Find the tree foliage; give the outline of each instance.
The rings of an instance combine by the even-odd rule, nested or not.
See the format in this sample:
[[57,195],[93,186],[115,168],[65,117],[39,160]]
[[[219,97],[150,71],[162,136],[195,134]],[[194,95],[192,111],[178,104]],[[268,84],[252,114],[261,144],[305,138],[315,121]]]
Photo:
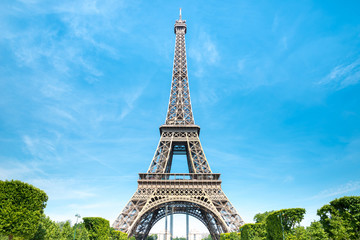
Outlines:
[[39,222],[46,204],[48,197],[45,192],[29,184],[16,180],[10,181],[0,181],[0,234],[7,235],[10,240],[14,236],[30,238],[34,236],[38,229]]
[[307,236],[307,232],[305,228],[306,227],[301,226],[297,226],[292,229],[284,234],[286,240],[305,240],[310,239]]
[[256,224],[248,223],[250,224],[246,224],[241,227],[240,228],[241,236],[241,240],[252,240],[254,239],[258,240],[262,240],[266,239],[266,233],[265,224],[261,223],[254,223]]
[[306,228],[308,239],[315,240],[325,240],[329,239],[328,236],[329,235],[325,232],[323,227],[321,223],[317,221],[315,221],[311,223],[310,226]]
[[31,240],[36,240],[53,239],[55,240],[60,239],[61,231],[59,226],[53,221],[48,217],[47,217],[43,214],[41,217],[38,227],[38,229],[34,236]]
[[[127,240],[128,238],[128,234],[114,229],[115,228],[110,228],[110,239],[115,240]],[[156,240],[155,238],[154,240]]]
[[74,234],[74,232],[70,224],[70,221],[66,221],[64,225],[62,226],[61,233],[61,238],[64,239],[72,239]]
[[75,233],[75,229],[76,227],[76,232],[75,237],[76,235],[75,239],[78,240],[89,240],[89,235],[87,229],[85,227],[84,223],[78,223],[80,224],[76,224],[73,228]]
[[92,240],[108,240],[110,233],[110,226],[109,221],[103,218],[97,217],[85,217],[83,218],[85,227],[87,230],[89,234],[89,239]]
[[229,233],[224,233],[220,234],[220,240],[237,240],[241,239],[240,233],[236,232],[233,232]]
[[328,233],[330,238],[341,239],[360,239],[360,196],[350,196],[348,197],[344,197],[334,200],[320,208],[317,213],[320,217],[320,221],[323,226],[325,231]]
[[302,208],[292,208],[290,209],[284,209],[280,210],[270,213],[266,219],[266,226],[267,238],[270,240],[276,240],[281,239],[283,238],[283,234],[291,233],[291,230],[295,228],[295,224],[299,224],[303,218],[306,211]]
[[254,219],[255,223],[265,223],[266,221],[267,216],[271,213],[275,211],[267,211],[263,213],[258,213],[254,216],[253,221]]

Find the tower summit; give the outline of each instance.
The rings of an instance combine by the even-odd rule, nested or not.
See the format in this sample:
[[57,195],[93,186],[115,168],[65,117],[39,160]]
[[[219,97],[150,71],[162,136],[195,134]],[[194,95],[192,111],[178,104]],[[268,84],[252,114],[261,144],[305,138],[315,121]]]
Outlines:
[[[179,20],[175,21],[174,30],[176,36],[171,88],[168,109],[164,126],[160,126],[160,140],[149,167],[147,173],[139,173],[138,188],[114,223],[113,227],[139,239],[145,239],[152,227],[161,219],[169,214],[168,209],[171,209],[171,214],[184,214],[193,216],[202,222],[208,229],[213,239],[219,240],[221,233],[237,231],[244,222],[221,189],[220,173],[212,173],[199,139],[200,127],[195,125],[192,110],[190,96],[186,55],[185,36],[187,27],[186,21],[182,19],[180,8]],[[185,155],[187,160],[189,173],[171,173],[171,168],[174,155]]]
[[174,32],[176,36],[175,45],[174,62],[173,66],[172,81],[169,104],[166,121],[166,125],[185,125],[194,124],[193,114],[192,113],[190,96],[188,79],[187,66],[186,55],[185,36],[187,27],[186,25],[186,21],[181,19],[181,8],[180,13],[179,20],[176,20],[174,27]]

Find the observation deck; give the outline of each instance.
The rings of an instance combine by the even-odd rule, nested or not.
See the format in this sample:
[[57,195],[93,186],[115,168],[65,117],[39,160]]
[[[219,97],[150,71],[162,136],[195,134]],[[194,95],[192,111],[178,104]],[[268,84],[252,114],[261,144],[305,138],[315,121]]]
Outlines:
[[168,185],[170,186],[188,184],[195,185],[200,184],[221,185],[220,173],[139,173],[139,177],[138,182],[140,184],[155,184]]

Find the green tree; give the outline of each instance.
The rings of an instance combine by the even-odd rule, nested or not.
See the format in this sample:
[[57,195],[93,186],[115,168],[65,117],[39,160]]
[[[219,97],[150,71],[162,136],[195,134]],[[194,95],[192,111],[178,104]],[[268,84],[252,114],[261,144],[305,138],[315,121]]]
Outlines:
[[45,192],[29,184],[16,180],[10,181],[0,181],[0,234],[8,236],[9,240],[16,236],[29,238],[33,237],[38,230],[38,226],[46,204],[48,197]]
[[241,227],[240,228],[241,236],[241,240],[252,240],[254,239],[258,240],[262,240],[266,239],[266,233],[265,224],[261,223],[254,223],[256,224],[248,223],[250,224],[246,224]]
[[270,213],[266,219],[266,225],[267,239],[271,240],[275,240],[282,239],[283,235],[292,234],[292,230],[294,229],[296,224],[299,224],[302,220],[306,211],[302,208],[293,208],[289,209],[284,209]]
[[306,232],[307,232],[308,239],[315,240],[328,240],[329,238],[327,233],[325,232],[323,227],[320,222],[316,221],[315,221],[311,223],[309,227],[306,228]]
[[306,229],[302,226],[298,226],[296,227],[295,227],[289,231],[285,233],[285,239],[288,240],[305,240],[309,239],[307,235]]
[[110,226],[109,221],[103,218],[97,217],[85,217],[83,218],[85,227],[87,230],[89,235],[89,239],[92,240],[107,240],[109,239],[110,231]]
[[35,235],[31,240],[42,240],[49,239],[56,240],[60,239],[60,229],[58,225],[48,217],[43,214],[40,220],[38,227],[38,229]]
[[61,239],[64,240],[72,240],[74,235],[74,231],[72,227],[71,226],[70,222],[69,220],[65,222],[61,229]]
[[240,237],[240,233],[236,232],[232,232],[230,233],[224,233],[220,234],[220,240],[237,240],[241,239]]
[[89,240],[89,235],[87,230],[84,225],[84,223],[78,223],[80,224],[76,224],[73,228],[75,229],[76,226],[76,238],[74,239],[79,240]]
[[275,211],[267,211],[263,213],[258,213],[254,216],[253,221],[254,219],[255,223],[265,223],[267,216],[271,213]]
[[110,228],[110,239],[115,240],[127,240],[128,236],[127,233],[122,232],[114,229],[115,228]]
[[351,196],[349,197],[344,197],[334,200],[320,208],[317,213],[320,217],[320,221],[323,226],[325,231],[329,236],[330,238],[339,239],[360,239],[360,196]]
[[358,239],[359,238],[354,238],[350,232],[351,232],[351,229],[349,227],[341,217],[337,216],[333,216],[330,222],[330,231],[329,229],[330,234],[328,235],[332,236],[333,239],[342,240],[354,239]]

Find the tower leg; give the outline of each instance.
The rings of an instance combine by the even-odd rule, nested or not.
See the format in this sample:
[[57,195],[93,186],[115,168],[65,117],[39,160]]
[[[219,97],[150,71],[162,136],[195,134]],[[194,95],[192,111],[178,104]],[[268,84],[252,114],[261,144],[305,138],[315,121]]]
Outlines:
[[167,239],[168,231],[167,220],[168,206],[166,206],[165,209],[165,240],[169,240]]
[[174,208],[172,206],[171,210],[170,221],[170,240],[174,239],[173,238],[173,212]]
[[186,213],[186,239],[189,240],[189,215],[190,214]]

